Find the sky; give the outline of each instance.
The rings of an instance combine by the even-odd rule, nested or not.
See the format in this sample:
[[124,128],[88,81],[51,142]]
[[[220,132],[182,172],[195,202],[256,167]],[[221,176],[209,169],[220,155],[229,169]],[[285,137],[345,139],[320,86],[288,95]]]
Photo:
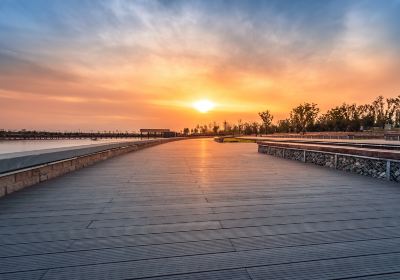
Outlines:
[[[103,0],[0,0],[0,128],[11,129],[82,130],[86,131],[111,130],[132,131],[141,128],[171,128],[177,130],[214,121],[258,121],[258,112],[269,108],[276,120],[286,118],[291,108],[303,102],[316,102],[322,111],[345,102],[362,104],[370,102],[378,95],[389,97],[400,95],[400,0],[297,0],[246,1],[242,0],[177,0]],[[193,109],[192,103],[205,99],[215,103],[215,108],[206,114]]]

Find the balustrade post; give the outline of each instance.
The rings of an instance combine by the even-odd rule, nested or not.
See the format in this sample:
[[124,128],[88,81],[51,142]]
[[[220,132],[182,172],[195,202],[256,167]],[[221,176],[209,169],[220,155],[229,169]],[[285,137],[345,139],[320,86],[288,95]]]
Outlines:
[[387,160],[386,163],[386,179],[390,181],[390,174],[391,164],[390,160]]

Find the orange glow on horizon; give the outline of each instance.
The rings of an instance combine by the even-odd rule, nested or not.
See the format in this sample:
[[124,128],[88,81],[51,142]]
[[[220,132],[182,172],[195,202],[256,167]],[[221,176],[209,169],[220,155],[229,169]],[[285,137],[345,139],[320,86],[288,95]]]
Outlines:
[[[376,96],[394,97],[399,94],[400,86],[399,71],[398,33],[391,33],[396,25],[386,25],[390,19],[383,16],[386,10],[360,8],[356,2],[343,4],[339,0],[335,5],[348,7],[341,9],[330,9],[330,4],[311,5],[303,11],[294,11],[290,4],[287,14],[282,5],[258,6],[262,1],[244,1],[246,5],[223,4],[209,7],[208,1],[201,1],[193,6],[192,1],[179,1],[169,8],[157,1],[108,1],[91,5],[90,11],[81,6],[63,14],[61,6],[58,25],[35,18],[35,11],[52,14],[51,5],[22,12],[23,7],[4,4],[11,10],[1,9],[0,16],[5,22],[0,37],[5,46],[0,51],[0,111],[1,129],[86,130],[137,130],[144,127],[166,127],[174,130],[217,122],[261,122],[257,112],[269,109],[274,116],[274,122],[288,117],[291,108],[303,102],[317,103],[322,112],[343,102],[362,104],[370,103]],[[260,16],[256,18],[254,11],[246,9],[247,4],[254,5]],[[66,1],[66,6],[74,6],[73,1]],[[225,16],[230,8],[234,16]],[[308,12],[323,8],[320,12]],[[52,16],[42,17],[56,20]]]

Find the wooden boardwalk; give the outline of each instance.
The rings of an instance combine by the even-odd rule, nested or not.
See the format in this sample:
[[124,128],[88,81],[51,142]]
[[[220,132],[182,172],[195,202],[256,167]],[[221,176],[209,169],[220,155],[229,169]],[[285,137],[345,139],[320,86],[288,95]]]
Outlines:
[[169,143],[118,157],[27,189],[0,200],[0,279],[164,279],[168,280],[199,279],[308,279],[355,279],[359,280],[386,279],[400,279],[400,189],[397,184],[259,154],[255,144],[218,144],[209,139],[200,139]]

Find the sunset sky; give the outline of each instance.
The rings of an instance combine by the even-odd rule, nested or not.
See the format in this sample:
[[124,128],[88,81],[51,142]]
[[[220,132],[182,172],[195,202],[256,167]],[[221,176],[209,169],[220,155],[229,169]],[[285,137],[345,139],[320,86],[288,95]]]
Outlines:
[[[346,102],[366,103],[381,94],[387,97],[400,95],[400,0],[351,1],[347,0],[277,1],[219,1],[213,0],[191,1],[114,0],[106,1],[60,0],[0,0],[0,128],[12,129],[83,130],[136,130],[143,127],[182,129],[215,120],[220,123],[224,120],[235,122],[239,119],[246,121],[258,120],[257,112],[269,108],[277,120],[286,117],[290,108],[305,101],[318,103],[322,110]],[[206,114],[193,109],[192,103],[205,99],[214,102],[216,107]]]

